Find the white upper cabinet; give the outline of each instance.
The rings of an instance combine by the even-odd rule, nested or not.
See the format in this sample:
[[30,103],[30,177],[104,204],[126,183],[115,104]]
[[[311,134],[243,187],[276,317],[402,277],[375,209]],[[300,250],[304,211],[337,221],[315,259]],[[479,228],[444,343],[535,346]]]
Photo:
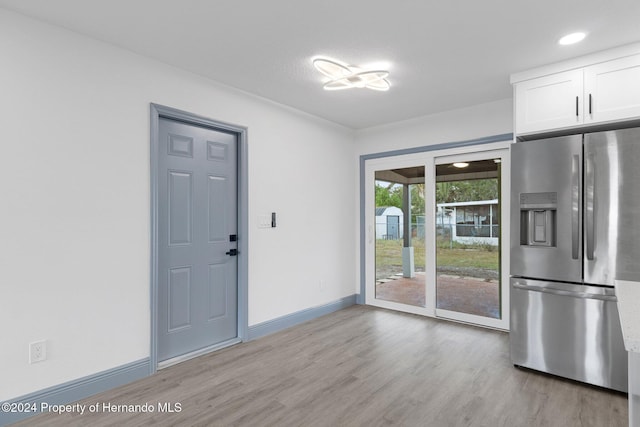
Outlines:
[[640,117],[640,54],[619,59],[588,67],[584,71],[585,95],[585,123],[597,123],[609,121],[615,121],[627,118]]
[[514,81],[515,111],[515,133],[521,135],[549,132],[570,128],[640,119],[640,53],[611,60],[602,60],[592,65],[573,67],[569,71],[547,72],[538,77],[529,72],[524,78]]
[[515,85],[516,109],[515,113],[517,133],[526,133],[572,126],[582,123],[582,111],[583,75],[582,70],[573,70],[521,82]]

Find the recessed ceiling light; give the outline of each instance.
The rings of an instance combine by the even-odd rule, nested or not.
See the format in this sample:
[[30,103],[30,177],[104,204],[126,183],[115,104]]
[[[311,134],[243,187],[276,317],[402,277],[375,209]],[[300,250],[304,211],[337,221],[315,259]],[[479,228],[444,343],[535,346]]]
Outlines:
[[390,73],[385,70],[365,70],[359,67],[343,64],[337,61],[324,58],[317,58],[313,60],[314,67],[321,73],[330,79],[323,86],[325,90],[340,90],[354,88],[366,88],[379,91],[387,91],[390,87],[390,83],[386,78]]
[[577,33],[572,33],[565,36],[559,39],[558,43],[561,45],[570,45],[582,41],[586,36],[587,35],[583,32],[575,32]]
[[469,166],[469,163],[465,162],[455,162],[457,163],[453,163],[453,166],[457,168],[465,168]]

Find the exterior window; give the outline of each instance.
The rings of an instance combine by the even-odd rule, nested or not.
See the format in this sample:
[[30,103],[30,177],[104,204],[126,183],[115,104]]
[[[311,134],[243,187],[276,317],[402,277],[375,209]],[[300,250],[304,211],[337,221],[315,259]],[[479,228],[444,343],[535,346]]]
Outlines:
[[499,210],[497,204],[491,205],[456,206],[456,235],[460,237],[497,237],[499,234]]

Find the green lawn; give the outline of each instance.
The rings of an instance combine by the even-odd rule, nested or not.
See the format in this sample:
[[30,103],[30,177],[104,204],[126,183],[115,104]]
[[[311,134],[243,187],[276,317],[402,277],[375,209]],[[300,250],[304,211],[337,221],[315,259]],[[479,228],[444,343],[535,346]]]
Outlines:
[[[455,245],[451,249],[448,242],[438,242],[437,249],[437,267],[453,267],[472,268],[498,270],[499,260],[499,251],[495,248],[491,248],[484,245]],[[376,240],[376,268],[393,267],[391,266],[402,268],[402,240]],[[414,249],[414,256],[415,268],[424,270],[425,265],[425,252],[424,241],[416,239],[412,242]]]

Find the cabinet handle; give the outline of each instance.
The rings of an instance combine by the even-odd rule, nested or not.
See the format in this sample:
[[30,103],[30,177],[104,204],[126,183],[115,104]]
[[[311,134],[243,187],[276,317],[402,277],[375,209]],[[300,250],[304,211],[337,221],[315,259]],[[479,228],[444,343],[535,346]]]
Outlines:
[[589,113],[591,116],[592,112],[592,94],[589,94]]
[[579,115],[579,98],[580,97],[576,96],[575,109],[577,118]]

